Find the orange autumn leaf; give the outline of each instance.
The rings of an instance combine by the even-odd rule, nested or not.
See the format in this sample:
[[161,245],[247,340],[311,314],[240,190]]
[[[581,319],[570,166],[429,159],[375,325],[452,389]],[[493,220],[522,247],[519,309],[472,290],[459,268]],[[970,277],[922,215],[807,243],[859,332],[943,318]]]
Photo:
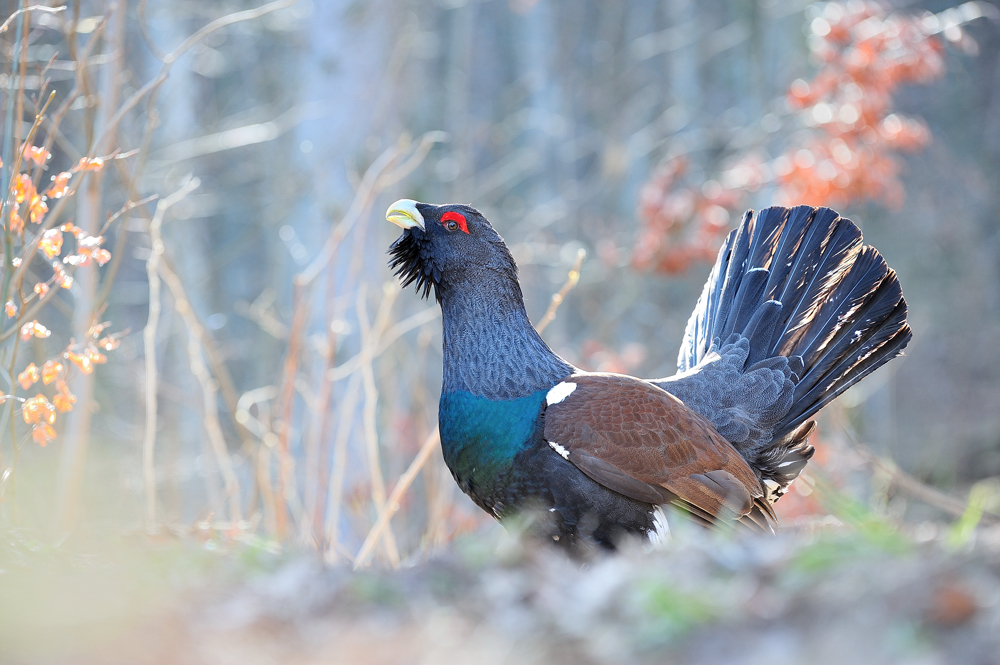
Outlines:
[[62,392],[54,396],[53,401],[54,405],[59,412],[64,413],[71,411],[76,401],[76,397],[70,393],[63,394]]
[[33,424],[43,422],[54,424],[56,417],[56,411],[54,405],[48,402],[46,398],[43,394],[39,393],[34,397],[26,400],[22,406],[22,416],[27,424]]
[[21,337],[23,341],[27,341],[30,337],[34,336],[40,338],[47,338],[52,334],[46,327],[34,320],[33,320],[24,324],[21,329]]
[[36,193],[31,198],[29,206],[29,214],[31,222],[37,224],[41,222],[48,210],[47,204],[41,196]]
[[90,359],[93,364],[102,364],[106,363],[106,356],[99,352],[97,348],[93,345],[88,345],[84,351],[84,354]]
[[32,438],[39,446],[43,447],[50,441],[56,439],[56,433],[54,429],[51,425],[44,423],[33,426],[32,431]]
[[39,244],[39,249],[41,249],[47,258],[51,259],[61,253],[63,242],[63,234],[58,228],[45,231]]
[[94,322],[88,330],[87,337],[97,338],[101,335],[106,328],[110,326],[110,322]]
[[71,288],[74,280],[62,267],[58,262],[53,262],[52,265],[55,275],[55,282],[61,287],[65,289]]
[[68,351],[64,353],[64,357],[71,362],[85,374],[89,374],[93,372],[93,361],[87,354],[78,354],[72,351]]
[[59,374],[63,372],[64,368],[64,365],[56,360],[52,359],[44,363],[41,372],[41,377],[44,384],[47,385],[58,379]]
[[18,375],[18,381],[23,389],[28,389],[33,384],[39,380],[40,376],[39,370],[34,363],[30,363],[25,369],[25,370]]
[[98,157],[99,158],[82,158],[72,170],[75,172],[98,171],[104,166],[104,160]]
[[12,208],[10,215],[10,229],[13,234],[20,234],[24,228],[24,221],[21,217],[17,208]]
[[18,308],[17,307],[12,300],[8,300],[5,305],[5,312],[8,318],[12,318],[16,316],[18,312]]
[[30,200],[35,193],[35,189],[30,175],[23,173],[16,176],[14,186],[15,200],[19,205],[26,200]]
[[23,157],[33,162],[37,165],[41,165],[45,163],[50,156],[49,151],[43,148],[29,145],[25,145],[23,151]]
[[68,183],[72,175],[72,172],[62,172],[57,175],[52,176],[52,183],[46,193],[50,197],[56,199],[62,198],[66,193],[68,189]]
[[76,402],[76,397],[70,391],[65,381],[60,380],[56,383],[58,392],[53,399],[53,403],[58,411],[64,413],[72,410],[73,406]]
[[100,249],[100,245],[103,240],[103,236],[91,236],[81,235],[77,237],[77,253],[82,259],[78,265],[89,265],[91,259],[96,251]]
[[120,346],[121,341],[116,337],[112,337],[108,336],[98,341],[98,346],[106,351],[112,351],[116,349]]

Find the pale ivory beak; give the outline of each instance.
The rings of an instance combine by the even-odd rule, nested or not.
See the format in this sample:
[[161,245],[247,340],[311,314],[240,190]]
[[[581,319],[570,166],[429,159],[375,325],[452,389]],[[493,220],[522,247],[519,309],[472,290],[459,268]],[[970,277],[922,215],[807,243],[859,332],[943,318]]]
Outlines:
[[425,230],[423,215],[416,209],[417,202],[409,199],[401,199],[392,204],[388,209],[386,213],[386,219],[404,229],[415,227]]

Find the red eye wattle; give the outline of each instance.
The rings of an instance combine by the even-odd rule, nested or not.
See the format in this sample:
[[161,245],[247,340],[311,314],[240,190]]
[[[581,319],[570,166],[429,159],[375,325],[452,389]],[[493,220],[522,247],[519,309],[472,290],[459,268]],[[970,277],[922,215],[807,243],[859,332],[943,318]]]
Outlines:
[[456,222],[461,230],[467,234],[469,233],[466,218],[460,213],[453,211],[447,211],[441,217],[441,223],[447,227],[447,222],[452,221]]

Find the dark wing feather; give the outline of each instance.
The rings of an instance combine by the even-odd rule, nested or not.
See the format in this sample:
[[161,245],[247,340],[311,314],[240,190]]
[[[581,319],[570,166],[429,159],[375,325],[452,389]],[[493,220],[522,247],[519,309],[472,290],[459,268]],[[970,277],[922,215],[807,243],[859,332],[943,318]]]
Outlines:
[[675,503],[697,515],[714,519],[740,519],[754,511],[754,518],[770,513],[769,507],[760,508],[765,499],[761,482],[732,445],[720,436],[709,422],[667,392],[647,382],[627,376],[611,374],[578,374],[564,380],[577,385],[567,398],[546,407],[543,437],[567,452],[567,459],[592,479],[610,489],[635,499],[655,504]]

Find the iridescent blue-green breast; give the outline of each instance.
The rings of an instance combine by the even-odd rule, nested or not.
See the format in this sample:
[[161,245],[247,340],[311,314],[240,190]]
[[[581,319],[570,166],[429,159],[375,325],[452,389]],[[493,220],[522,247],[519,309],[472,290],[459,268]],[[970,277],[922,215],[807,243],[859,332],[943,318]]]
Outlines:
[[512,470],[515,457],[530,445],[547,391],[542,390],[521,398],[506,400],[493,400],[460,390],[443,393],[440,400],[439,417],[442,448],[445,461],[464,491],[480,502],[503,489],[504,482]]

